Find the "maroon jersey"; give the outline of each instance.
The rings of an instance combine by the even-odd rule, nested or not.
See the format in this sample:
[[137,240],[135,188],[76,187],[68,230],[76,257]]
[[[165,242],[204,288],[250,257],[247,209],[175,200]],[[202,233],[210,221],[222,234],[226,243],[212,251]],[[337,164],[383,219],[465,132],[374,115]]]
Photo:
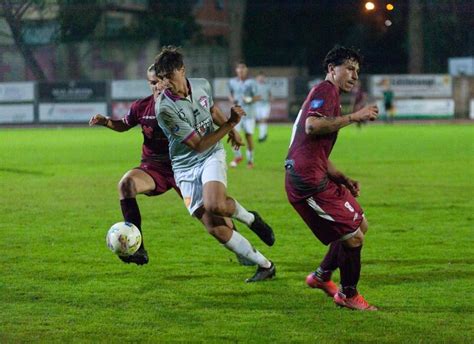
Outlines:
[[147,97],[136,101],[132,104],[128,113],[123,119],[123,122],[128,126],[133,127],[139,124],[141,125],[144,138],[142,149],[142,161],[160,161],[169,162],[168,140],[157,122],[155,112],[155,103],[153,95]]
[[306,120],[309,116],[322,117],[334,117],[341,116],[339,97],[339,91],[337,87],[328,81],[324,81],[312,88],[303,105],[294,124],[292,136],[288,155],[285,163],[286,173],[286,179],[285,184],[289,202],[297,202],[307,198],[316,193],[323,191],[326,187],[328,180],[327,171],[328,159],[337,138],[337,132],[324,135],[313,136],[305,133],[305,124]]

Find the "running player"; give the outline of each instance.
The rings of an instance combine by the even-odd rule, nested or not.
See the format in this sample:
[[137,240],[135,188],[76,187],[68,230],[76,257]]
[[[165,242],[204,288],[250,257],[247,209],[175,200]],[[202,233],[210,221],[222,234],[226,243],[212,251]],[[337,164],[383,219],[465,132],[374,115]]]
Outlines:
[[394,93],[391,88],[390,85],[390,80],[386,79],[384,84],[385,88],[383,92],[385,118],[388,123],[393,123],[395,114],[394,99]]
[[256,91],[256,95],[260,98],[255,102],[256,118],[259,129],[259,137],[258,141],[263,142],[267,139],[268,133],[268,120],[270,115],[271,109],[271,102],[272,98],[271,91],[271,87],[266,81],[266,77],[263,72],[259,72],[256,78],[256,84],[257,88]]
[[[209,233],[230,250],[259,265],[255,275],[246,282],[255,282],[275,277],[275,265],[253,247],[246,238],[223,223],[223,217],[232,217],[245,224],[259,236],[267,245],[272,246],[275,240],[271,227],[255,212],[248,211],[232,198],[228,197],[226,188],[227,184],[225,152],[219,140],[231,132],[245,112],[239,107],[233,107],[229,119],[214,105],[209,81],[202,79],[186,79],[182,53],[175,47],[170,46],[163,48],[155,60],[156,74],[165,81],[169,88],[162,93],[155,104],[158,122],[169,141],[169,148],[175,179],[182,193],[185,205],[191,215],[201,219],[205,223],[211,223],[207,228]],[[230,138],[233,146],[238,147],[242,144],[232,134]]]
[[[145,194],[149,196],[160,195],[172,188],[180,194],[175,182],[169,157],[168,140],[157,123],[155,113],[155,99],[164,88],[163,82],[157,78],[154,69],[154,64],[147,69],[147,81],[152,92],[150,96],[136,101],[132,104],[127,115],[122,120],[113,120],[98,113],[90,119],[89,125],[101,125],[118,132],[128,131],[137,125],[141,125],[144,139],[142,149],[141,164],[125,173],[118,185],[118,189],[122,213],[125,221],[133,223],[141,230],[141,214],[136,199],[136,194]],[[122,261],[139,265],[147,264],[149,259],[143,243],[135,254],[127,257],[119,256]]]
[[[236,127],[239,132],[242,127],[246,139],[247,145],[246,155],[248,168],[254,168],[254,149],[253,136],[255,128],[255,101],[260,100],[256,93],[257,93],[257,86],[255,80],[248,78],[248,68],[244,61],[239,61],[236,65],[235,71],[237,76],[229,80],[228,86],[229,88],[229,100],[232,104],[241,106],[245,112],[246,115]],[[240,149],[234,149],[234,158],[229,165],[232,167],[236,167],[243,160]]]
[[[367,103],[367,92],[364,91],[360,82],[356,83],[351,91],[351,98],[352,112],[356,112],[364,107]],[[360,129],[365,122],[359,122],[355,125]]]
[[[310,287],[322,289],[326,294],[332,297],[337,305],[354,309],[367,310],[376,310],[357,292],[357,284],[359,280],[361,267],[361,252],[363,240],[369,226],[363,212],[355,198],[360,194],[359,183],[346,176],[331,163],[329,156],[336,141],[339,129],[366,120],[376,120],[379,109],[375,106],[367,106],[356,112],[346,116],[341,116],[340,99],[340,92],[350,92],[357,81],[362,57],[354,50],[336,46],[327,55],[324,61],[326,76],[325,80],[312,88],[306,99],[294,124],[289,151],[285,164],[286,172],[285,186],[289,201],[318,239],[330,248],[317,270],[306,278],[306,282]],[[336,268],[340,268],[341,284],[340,290],[331,280],[331,275]]]
[[[142,150],[141,164],[125,173],[118,185],[119,197],[124,220],[135,224],[141,231],[141,214],[136,199],[136,194],[144,194],[150,196],[160,195],[172,188],[181,196],[180,192],[175,182],[168,151],[168,140],[158,125],[155,114],[155,100],[165,87],[163,81],[156,77],[153,64],[147,69],[147,80],[152,94],[144,99],[138,100],[133,103],[127,115],[122,120],[114,120],[99,114],[92,117],[89,125],[101,125],[118,132],[127,131],[137,125],[141,125],[144,139]],[[119,256],[122,261],[139,265],[147,264],[149,259],[143,244],[135,254],[127,257]],[[241,256],[237,255],[237,258],[242,265],[256,265]],[[230,219],[224,219],[225,224],[235,229]],[[238,132],[233,134],[238,136]]]

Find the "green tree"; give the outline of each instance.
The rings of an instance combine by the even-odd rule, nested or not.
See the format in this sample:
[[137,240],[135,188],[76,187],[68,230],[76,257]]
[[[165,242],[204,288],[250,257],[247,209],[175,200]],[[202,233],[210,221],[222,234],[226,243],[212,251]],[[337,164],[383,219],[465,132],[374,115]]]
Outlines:
[[45,5],[45,0],[2,0],[1,3],[2,15],[9,27],[11,33],[3,33],[11,36],[16,46],[23,57],[26,65],[33,74],[36,80],[41,81],[48,80],[43,70],[37,60],[30,45],[25,42],[23,35],[23,30],[25,21],[24,17],[28,10],[33,9],[40,11],[44,9]]

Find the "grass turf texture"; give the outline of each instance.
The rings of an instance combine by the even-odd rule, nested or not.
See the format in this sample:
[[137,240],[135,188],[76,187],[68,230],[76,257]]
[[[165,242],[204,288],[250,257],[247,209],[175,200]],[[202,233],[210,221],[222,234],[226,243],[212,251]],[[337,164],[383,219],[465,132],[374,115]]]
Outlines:
[[271,126],[268,142],[256,146],[256,169],[247,171],[244,164],[229,172],[229,192],[249,209],[256,209],[274,226],[277,244],[269,249],[241,224],[238,229],[277,264],[277,279],[265,283],[247,284],[243,282],[255,269],[237,265],[234,256],[208,235],[197,221],[191,218],[173,190],[160,197],[139,196],[145,239],[151,262],[143,267],[122,264],[105,246],[105,235],[110,225],[122,220],[115,186],[125,171],[137,165],[142,134],[137,130],[121,134],[100,128],[62,129],[4,129],[0,131],[0,230],[2,241],[0,260],[0,342],[39,341],[43,342],[82,341],[120,342],[125,341],[165,342],[173,341],[230,342],[370,342],[449,343],[474,341],[473,290],[474,268],[473,214],[474,202],[474,126],[441,125],[437,126],[394,125],[343,129],[331,158],[340,169],[361,182],[362,190],[360,201],[366,212],[370,226],[363,252],[363,268],[359,289],[368,300],[380,307],[380,312],[366,313],[339,309],[320,291],[307,288],[304,284],[305,276],[317,266],[326,249],[314,237],[285,199],[283,164],[291,131],[291,126]]

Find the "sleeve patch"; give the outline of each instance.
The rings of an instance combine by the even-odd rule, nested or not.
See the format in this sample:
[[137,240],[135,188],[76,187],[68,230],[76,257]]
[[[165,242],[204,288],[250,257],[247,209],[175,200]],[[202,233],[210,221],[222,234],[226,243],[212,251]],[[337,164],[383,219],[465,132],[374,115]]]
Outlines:
[[322,99],[313,99],[310,103],[310,110],[315,110],[323,106],[324,102],[324,100]]

